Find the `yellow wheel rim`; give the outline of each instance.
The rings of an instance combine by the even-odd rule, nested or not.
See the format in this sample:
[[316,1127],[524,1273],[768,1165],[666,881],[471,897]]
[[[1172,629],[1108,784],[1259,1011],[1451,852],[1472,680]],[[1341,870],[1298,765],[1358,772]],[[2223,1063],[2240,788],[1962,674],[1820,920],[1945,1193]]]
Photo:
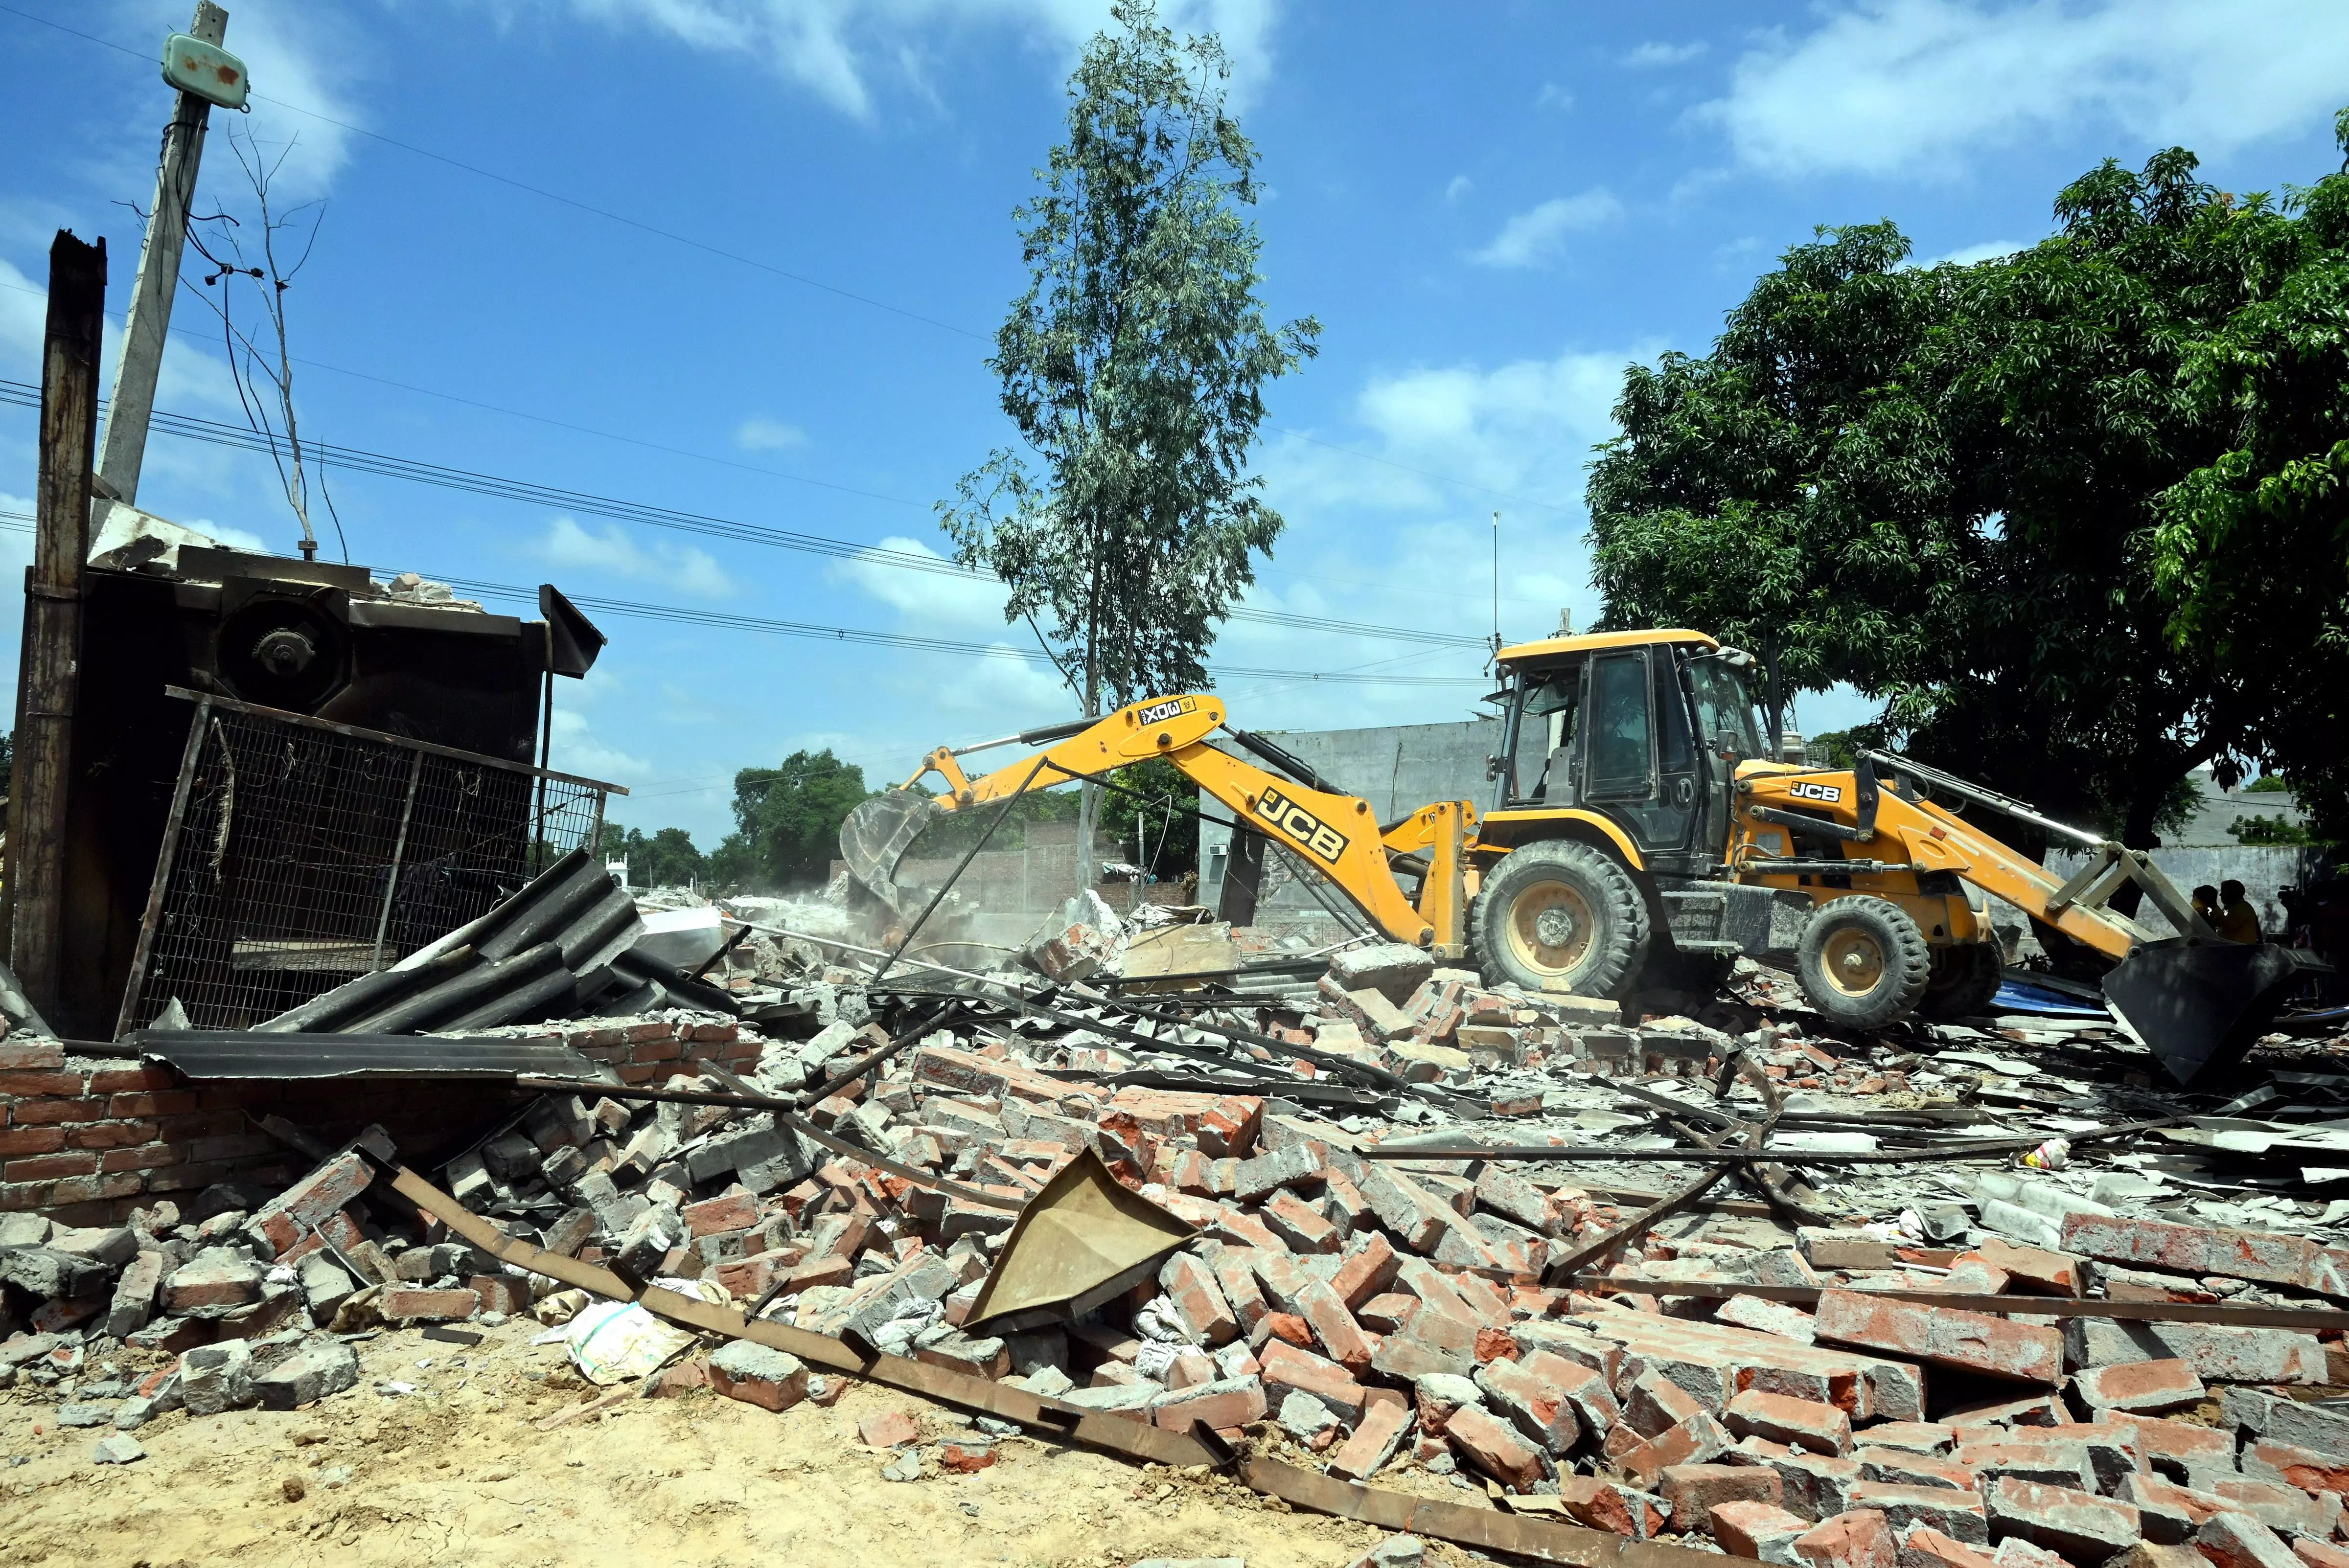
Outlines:
[[1822,945],[1821,957],[1825,981],[1841,994],[1854,997],[1867,996],[1878,987],[1887,968],[1885,952],[1873,935],[1861,929],[1847,927],[1832,934]]
[[1512,955],[1524,967],[1547,976],[1565,976],[1581,965],[1590,951],[1598,929],[1591,907],[1579,891],[1565,882],[1545,881],[1527,885],[1511,903],[1506,930]]

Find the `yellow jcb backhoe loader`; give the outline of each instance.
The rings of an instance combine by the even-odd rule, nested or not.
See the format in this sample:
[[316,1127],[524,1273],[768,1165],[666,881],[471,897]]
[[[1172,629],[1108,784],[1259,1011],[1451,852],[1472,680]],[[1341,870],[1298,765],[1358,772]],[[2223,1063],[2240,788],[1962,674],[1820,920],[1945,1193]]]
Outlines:
[[[1951,1019],[1983,1013],[2001,983],[2001,953],[1981,893],[1995,894],[2110,969],[2102,985],[2115,1013],[2181,1083],[2231,1064],[2264,1026],[2301,971],[2290,949],[2221,942],[2145,854],[2062,824],[1971,783],[1885,753],[1865,753],[1853,769],[1811,769],[1770,758],[1760,734],[1747,655],[1692,630],[1646,630],[1552,638],[1502,649],[1504,737],[1488,810],[1464,799],[1430,804],[1389,823],[1270,740],[1231,726],[1214,696],[1154,697],[1103,717],[932,752],[906,785],[860,805],[841,833],[843,858],[859,882],[896,903],[895,871],[909,846],[936,817],[1162,756],[1253,829],[1319,871],[1384,934],[1531,989],[1619,997],[1648,985],[1713,990],[1740,954],[1786,954],[1809,1002],[1837,1023],[1870,1029],[1910,1014]],[[1925,793],[1930,790],[2023,820],[2092,851],[2082,872],[2064,882]],[[2133,881],[2186,936],[2159,940],[2108,901]],[[974,779],[960,758],[1014,743],[1041,751]],[[927,797],[912,788],[935,772],[945,792]],[[1216,733],[1273,770],[1209,743]]]

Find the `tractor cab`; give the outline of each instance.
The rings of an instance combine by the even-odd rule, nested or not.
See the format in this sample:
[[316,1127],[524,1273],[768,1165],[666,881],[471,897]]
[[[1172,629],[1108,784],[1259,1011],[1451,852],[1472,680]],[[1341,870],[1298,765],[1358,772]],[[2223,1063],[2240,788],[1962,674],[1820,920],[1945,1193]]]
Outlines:
[[1609,825],[1640,866],[1664,875],[1700,876],[1722,863],[1728,849],[1733,776],[1741,760],[1767,758],[1748,676],[1756,661],[1696,631],[1658,629],[1562,636],[1502,648],[1504,738],[1492,769],[1495,796],[1480,834],[1485,842],[1501,847],[1538,837],[1562,812],[1588,813]]

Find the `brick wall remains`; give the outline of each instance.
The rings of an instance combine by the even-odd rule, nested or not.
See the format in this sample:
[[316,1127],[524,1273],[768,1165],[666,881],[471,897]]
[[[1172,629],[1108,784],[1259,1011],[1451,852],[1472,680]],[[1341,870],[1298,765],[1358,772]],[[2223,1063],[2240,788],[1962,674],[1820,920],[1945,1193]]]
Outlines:
[[[267,1186],[293,1181],[310,1162],[261,1130],[261,1119],[274,1113],[329,1143],[341,1144],[371,1121],[382,1125],[409,1162],[430,1169],[488,1130],[527,1095],[492,1081],[452,1079],[254,1079],[194,1083],[161,1063],[70,1056],[56,1041],[0,1041],[0,1212],[32,1211],[76,1226],[117,1223],[143,1201],[186,1194],[230,1179]],[[705,1058],[742,1073],[754,1068],[764,1042],[756,1032],[713,1015],[671,1014],[641,1018],[591,1019],[504,1032],[567,1043],[632,1086],[661,1081]]]

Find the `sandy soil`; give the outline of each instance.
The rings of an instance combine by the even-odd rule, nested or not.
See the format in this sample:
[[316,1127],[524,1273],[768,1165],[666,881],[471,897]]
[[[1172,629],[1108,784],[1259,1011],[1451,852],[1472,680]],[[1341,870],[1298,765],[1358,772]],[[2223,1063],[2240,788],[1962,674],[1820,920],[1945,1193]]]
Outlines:
[[[1383,1538],[1364,1525],[1288,1511],[1218,1477],[1203,1480],[1018,1437],[1000,1442],[997,1465],[968,1476],[936,1471],[905,1484],[882,1479],[889,1455],[859,1443],[858,1419],[876,1410],[906,1409],[928,1436],[968,1429],[964,1417],[890,1388],[857,1384],[829,1410],[806,1402],[779,1416],[700,1389],[680,1397],[635,1400],[547,1433],[534,1422],[598,1395],[572,1374],[558,1346],[531,1346],[539,1325],[517,1321],[470,1348],[398,1331],[363,1344],[360,1387],[301,1412],[238,1411],[195,1421],[177,1411],[138,1431],[150,1457],[127,1467],[93,1465],[91,1449],[109,1429],[57,1429],[56,1393],[21,1388],[0,1398],[0,1563],[191,1568],[233,1560],[240,1564],[551,1565],[582,1563],[895,1568],[895,1564],[1004,1563],[1027,1568],[1116,1568],[1147,1557],[1242,1556],[1251,1568],[1338,1568]],[[1414,1473],[1411,1487],[1473,1504],[1475,1495]],[[1430,1542],[1429,1562],[1464,1566],[1468,1553]],[[378,1392],[390,1379],[414,1385],[413,1395]]]

